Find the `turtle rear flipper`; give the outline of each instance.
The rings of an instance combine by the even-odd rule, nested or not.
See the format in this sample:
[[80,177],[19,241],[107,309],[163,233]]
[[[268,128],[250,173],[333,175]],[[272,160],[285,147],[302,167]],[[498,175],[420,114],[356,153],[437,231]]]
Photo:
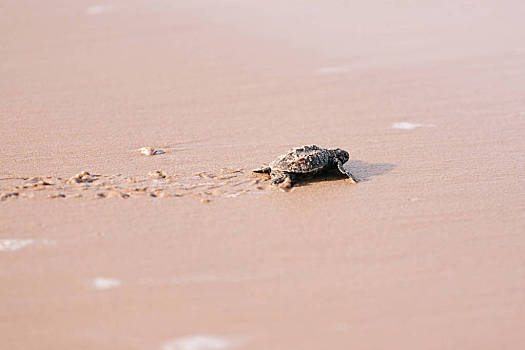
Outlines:
[[340,172],[341,173],[349,178],[350,182],[352,183],[356,183],[358,182],[356,178],[348,171],[344,168],[342,163],[340,161],[337,163],[337,167]]
[[271,174],[271,184],[285,190],[287,190],[294,186],[293,185],[294,175],[286,172],[274,171]]

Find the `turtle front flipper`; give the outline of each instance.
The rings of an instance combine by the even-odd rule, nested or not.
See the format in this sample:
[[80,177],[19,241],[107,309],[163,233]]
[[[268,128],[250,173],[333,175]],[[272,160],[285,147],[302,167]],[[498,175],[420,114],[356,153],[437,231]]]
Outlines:
[[258,168],[251,171],[255,173],[259,173],[270,174],[271,172],[271,168],[269,167],[261,167],[263,168]]
[[351,183],[356,183],[358,182],[356,178],[348,171],[343,167],[343,163],[340,161],[338,162],[337,163],[337,167],[340,172],[341,173],[349,178],[349,179]]

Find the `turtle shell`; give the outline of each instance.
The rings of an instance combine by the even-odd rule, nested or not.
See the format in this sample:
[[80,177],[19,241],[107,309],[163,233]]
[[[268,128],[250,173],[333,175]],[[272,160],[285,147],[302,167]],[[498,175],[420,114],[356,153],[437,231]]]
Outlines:
[[274,161],[269,164],[271,169],[281,171],[293,173],[311,173],[320,171],[333,165],[334,153],[332,150],[324,149],[314,145],[313,145],[296,148],[291,150],[288,153],[284,154]]

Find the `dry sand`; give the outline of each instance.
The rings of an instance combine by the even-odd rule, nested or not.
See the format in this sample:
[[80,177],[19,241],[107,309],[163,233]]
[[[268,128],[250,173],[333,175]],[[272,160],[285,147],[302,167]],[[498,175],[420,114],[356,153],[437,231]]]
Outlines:
[[[116,1],[100,3],[53,0],[49,1],[5,1],[0,6],[0,189],[0,330],[1,349],[160,349],[164,350],[251,349],[525,349],[525,161],[525,29],[523,1],[395,1],[286,1]],[[348,149],[353,159],[345,165],[362,181],[355,186],[334,178],[306,183],[287,193],[269,190],[248,172],[294,146],[310,144]],[[144,146],[161,148],[165,153],[146,157],[132,151]],[[98,176],[93,182],[67,181],[82,170]]]

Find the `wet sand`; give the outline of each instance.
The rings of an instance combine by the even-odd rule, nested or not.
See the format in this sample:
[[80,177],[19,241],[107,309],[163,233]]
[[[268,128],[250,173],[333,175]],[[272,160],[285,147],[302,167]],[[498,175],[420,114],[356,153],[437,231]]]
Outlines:
[[[119,1],[101,4],[55,0],[46,2],[6,2],[0,12],[0,200],[0,329],[2,347],[13,349],[329,349],[520,349],[524,347],[525,297],[525,162],[525,87],[524,5],[516,1],[443,4],[378,1],[368,5],[356,2],[328,4],[312,1],[271,2],[155,1]],[[361,182],[354,186],[332,175],[302,183],[289,192],[270,190],[264,178],[253,177],[248,170],[261,166],[293,146],[311,144],[348,149],[352,159],[345,165]],[[163,149],[164,153],[146,157],[135,151],[145,146]],[[92,181],[70,181],[81,170],[96,176]]]

